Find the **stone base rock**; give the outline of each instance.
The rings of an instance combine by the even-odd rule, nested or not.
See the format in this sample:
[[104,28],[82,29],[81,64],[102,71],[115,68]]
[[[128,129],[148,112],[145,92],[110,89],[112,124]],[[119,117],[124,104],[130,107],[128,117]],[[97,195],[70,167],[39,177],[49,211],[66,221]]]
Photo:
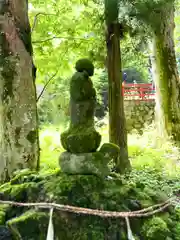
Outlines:
[[64,152],[60,155],[59,160],[60,167],[62,172],[69,174],[81,174],[86,175],[88,174],[102,176],[100,177],[107,176],[109,173],[109,169],[107,165],[110,160],[110,159],[105,157],[103,153],[99,152],[90,153],[74,154],[68,152]]
[[107,176],[109,173],[108,163],[112,160],[116,160],[118,156],[120,150],[118,146],[114,144],[110,143],[104,143],[98,152],[86,153],[78,153],[74,154],[69,152],[64,152],[60,155],[59,160],[59,162],[62,172],[69,174],[89,174],[101,176]]

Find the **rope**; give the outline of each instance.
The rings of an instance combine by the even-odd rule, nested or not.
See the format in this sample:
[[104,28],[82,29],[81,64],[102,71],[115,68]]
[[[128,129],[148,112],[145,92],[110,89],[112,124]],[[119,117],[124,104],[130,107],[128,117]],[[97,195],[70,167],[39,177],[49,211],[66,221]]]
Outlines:
[[45,208],[46,209],[55,209],[61,211],[74,213],[86,215],[92,215],[107,218],[117,218],[136,217],[146,217],[151,216],[157,213],[161,212],[170,206],[175,198],[176,197],[172,198],[171,198],[164,202],[163,203],[152,206],[138,211],[126,212],[106,211],[102,210],[92,209],[85,208],[72,206],[59,204],[53,203],[44,203],[46,202],[38,203],[23,203],[11,201],[4,201],[0,200],[0,204],[16,206],[23,207],[35,207],[41,209]]
[[127,229],[128,240],[134,240],[133,234],[130,226],[129,217],[146,217],[151,216],[164,210],[171,205],[173,205],[173,201],[177,200],[177,198],[173,197],[164,202],[160,204],[157,204],[147,208],[145,208],[141,210],[129,212],[125,212],[105,211],[101,210],[84,208],[72,206],[53,203],[25,203],[10,201],[4,201],[0,200],[0,204],[7,205],[23,207],[30,207],[43,208],[50,209],[50,216],[48,230],[47,235],[47,239],[45,240],[54,239],[54,230],[53,226],[52,219],[53,210],[56,209],[62,211],[86,215],[92,215],[107,218],[109,217],[114,218],[124,218],[126,223]]

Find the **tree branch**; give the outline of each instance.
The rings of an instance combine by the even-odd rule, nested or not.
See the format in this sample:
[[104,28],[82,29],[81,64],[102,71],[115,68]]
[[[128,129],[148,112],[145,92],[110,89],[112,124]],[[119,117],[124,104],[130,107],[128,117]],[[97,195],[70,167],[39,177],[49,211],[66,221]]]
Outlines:
[[32,23],[31,34],[33,32],[36,26],[37,20],[40,15],[48,16],[49,15],[54,15],[56,14],[51,14],[45,13],[41,12],[43,13],[40,12],[36,14],[34,18],[33,25]]
[[41,92],[37,98],[36,102],[38,102],[41,97],[46,89],[51,80],[57,75],[58,71],[57,69],[57,72],[51,77],[49,79],[44,86]]
[[[46,89],[51,80],[56,76],[59,70],[57,70],[55,74],[47,81],[43,88],[41,92],[37,98],[36,102],[38,102],[41,97]],[[67,54],[68,50],[68,48],[67,48],[62,57],[62,58]],[[78,46],[79,47],[81,43],[79,43]]]
[[71,37],[57,36],[54,36],[43,40],[33,41],[31,42],[34,44],[41,43],[53,40],[54,39],[60,39],[75,40],[83,40],[87,41],[91,40],[87,38]]

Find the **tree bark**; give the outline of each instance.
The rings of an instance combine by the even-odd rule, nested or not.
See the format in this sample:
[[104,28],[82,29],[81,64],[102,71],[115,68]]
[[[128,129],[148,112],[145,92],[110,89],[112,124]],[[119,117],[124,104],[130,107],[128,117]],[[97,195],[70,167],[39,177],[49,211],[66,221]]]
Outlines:
[[117,161],[116,165],[117,171],[122,173],[130,168],[130,162],[128,158],[127,137],[126,123],[125,119],[124,106],[124,101],[122,91],[122,78],[121,63],[120,40],[120,27],[118,23],[108,23],[107,26],[107,36],[106,40],[107,46],[107,63],[108,73],[109,89],[108,93],[109,107],[109,140],[120,147],[120,155]]
[[155,64],[156,72],[155,76],[156,88],[156,121],[158,129],[159,136],[162,138],[166,138],[166,136],[172,137],[175,142],[179,145],[180,139],[180,85],[178,74],[175,52],[174,45],[174,29],[175,25],[174,20],[174,6],[169,6],[164,8],[161,12],[160,26],[154,32],[154,39],[153,48],[155,59]]
[[0,181],[4,181],[9,179],[15,170],[26,168],[37,169],[39,165],[39,148],[36,97],[35,79],[36,69],[33,63],[32,55],[31,34],[28,16],[28,1],[22,0],[9,0],[11,1],[2,0],[0,4],[0,49],[1,53],[0,58],[0,126],[1,130],[0,135]]

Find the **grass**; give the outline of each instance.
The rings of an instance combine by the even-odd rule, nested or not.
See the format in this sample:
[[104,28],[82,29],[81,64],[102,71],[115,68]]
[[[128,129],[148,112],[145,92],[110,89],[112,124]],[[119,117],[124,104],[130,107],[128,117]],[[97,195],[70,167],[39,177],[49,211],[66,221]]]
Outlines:
[[[129,156],[131,160],[132,167],[137,170],[141,170],[147,168],[155,169],[156,170],[167,176],[174,177],[180,177],[180,168],[179,153],[178,149],[173,146],[170,141],[163,142],[162,146],[158,148],[155,147],[156,137],[157,139],[156,132],[152,126],[145,129],[144,134],[140,136],[135,132],[128,135],[128,146]],[[59,168],[58,164],[58,160],[60,153],[64,151],[60,143],[60,133],[65,130],[62,126],[56,127],[58,128],[52,127],[45,128],[40,131],[41,158],[41,170],[55,169]],[[108,128],[109,127],[105,126],[97,130],[102,134],[102,143],[108,142]]]
[[63,130],[62,127],[54,128],[55,127],[50,127],[46,128],[45,126],[40,132],[40,137],[39,135],[40,141],[41,155],[40,162],[40,166],[42,170],[54,169],[58,168],[58,160],[60,153],[64,151],[60,143],[60,132],[64,131]]

